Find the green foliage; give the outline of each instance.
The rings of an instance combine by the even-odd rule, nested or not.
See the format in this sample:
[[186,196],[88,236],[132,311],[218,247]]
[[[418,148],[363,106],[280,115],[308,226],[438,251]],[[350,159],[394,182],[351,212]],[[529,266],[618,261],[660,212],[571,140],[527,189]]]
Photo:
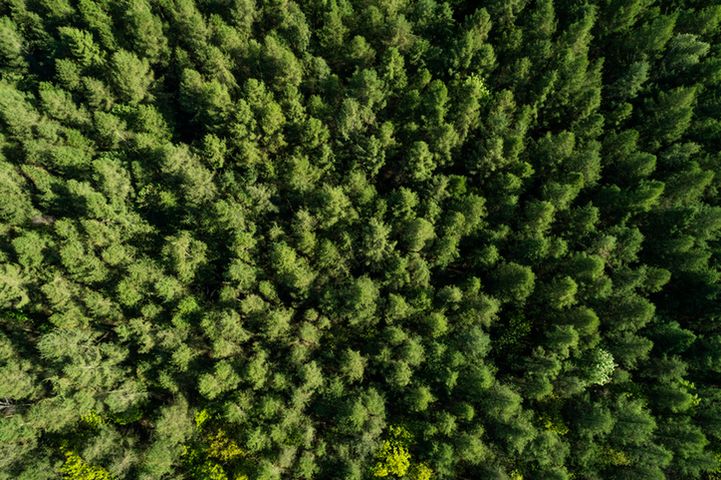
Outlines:
[[91,465],[86,462],[73,451],[65,451],[65,461],[58,471],[63,474],[63,478],[70,480],[110,480],[113,478],[108,471],[101,467]]
[[122,100],[129,103],[137,103],[143,100],[148,93],[147,91],[153,79],[152,72],[147,61],[139,59],[134,53],[121,50],[114,53],[110,61],[111,65],[111,77],[113,84],[121,99]]
[[383,442],[378,452],[376,452],[377,463],[373,467],[371,472],[374,477],[404,478],[416,480],[428,480],[432,478],[433,472],[428,466],[422,463],[417,464],[412,462],[412,457],[408,449],[411,443],[413,437],[404,427],[396,425],[390,425],[387,430],[387,435],[388,439]]
[[8,0],[0,7],[0,480],[67,478],[315,479],[381,477],[399,479],[708,479],[717,477],[721,439],[721,353],[720,50],[721,8],[712,1],[630,0],[584,1],[352,0]]
[[14,22],[9,17],[2,17],[0,20],[0,58],[10,67],[21,67],[25,62],[23,57],[24,49],[23,39]]
[[534,274],[530,268],[516,263],[509,263],[500,266],[496,271],[499,292],[499,296],[511,300],[522,302],[533,292],[534,284]]
[[58,29],[63,45],[81,68],[95,66],[104,61],[101,49],[94,41],[92,33],[72,27],[67,26],[63,26]]
[[410,465],[410,455],[405,447],[397,445],[393,445],[389,440],[382,444],[381,450],[378,454],[379,458],[379,463],[373,469],[373,475],[376,477],[386,477],[390,476],[403,477],[406,473]]

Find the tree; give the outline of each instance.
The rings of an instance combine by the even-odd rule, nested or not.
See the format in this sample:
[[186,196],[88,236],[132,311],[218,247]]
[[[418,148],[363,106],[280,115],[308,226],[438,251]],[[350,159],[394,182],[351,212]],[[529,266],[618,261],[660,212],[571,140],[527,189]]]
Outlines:
[[[190,69],[185,69],[182,74],[180,89],[180,101],[187,112],[192,115],[192,119],[199,124],[208,124],[210,129],[221,124],[225,118],[230,107],[231,99],[227,88],[216,80],[205,81],[198,71]],[[137,90],[133,89],[135,95]]]
[[533,292],[535,276],[530,268],[512,262],[501,265],[496,271],[496,277],[497,287],[500,296],[507,300],[523,301]]
[[428,144],[422,141],[418,141],[411,146],[408,153],[407,168],[408,174],[413,180],[420,181],[425,181],[431,178],[435,166],[435,162],[432,154],[429,149]]
[[367,360],[357,351],[348,349],[341,355],[341,364],[340,368],[343,375],[347,378],[349,382],[355,382],[361,380],[363,377],[367,362]]
[[4,63],[10,67],[20,68],[25,65],[23,40],[21,35],[18,31],[14,22],[9,17],[2,17],[0,20],[0,58],[2,58]]
[[159,61],[169,54],[168,47],[168,40],[164,34],[162,22],[159,17],[152,12],[150,4],[145,0],[125,0],[121,5],[124,14],[120,18],[128,33],[127,37],[133,45],[133,50],[143,57],[147,57],[153,62]]
[[680,87],[666,92],[660,92],[656,99],[648,99],[644,104],[644,127],[643,132],[649,140],[649,147],[656,149],[663,145],[667,145],[679,139],[690,125],[696,94],[696,87]]
[[221,361],[215,364],[214,373],[205,373],[199,377],[198,391],[204,396],[212,400],[216,398],[223,393],[227,391],[232,390],[237,386],[240,381],[240,377],[234,370],[231,364],[226,361]]
[[302,257],[299,258],[296,252],[287,244],[281,243],[274,248],[271,254],[272,267],[276,273],[281,284],[290,288],[296,291],[301,295],[306,294],[314,279],[315,275],[310,269],[307,261]]
[[0,305],[4,308],[20,308],[26,305],[30,299],[24,287],[25,280],[18,265],[7,264],[0,267],[0,278],[2,282],[0,285]]
[[64,26],[59,28],[59,32],[63,43],[67,51],[82,68],[97,66],[101,64],[104,60],[101,49],[94,41],[92,34],[86,31],[71,27]]
[[131,52],[121,50],[114,53],[110,61],[110,78],[121,99],[131,104],[141,102],[148,94],[148,89],[153,80],[153,75],[147,60],[141,60]]

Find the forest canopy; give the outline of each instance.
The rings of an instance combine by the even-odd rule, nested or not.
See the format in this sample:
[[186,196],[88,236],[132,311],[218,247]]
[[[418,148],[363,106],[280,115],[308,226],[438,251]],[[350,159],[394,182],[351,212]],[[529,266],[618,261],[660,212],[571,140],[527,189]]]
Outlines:
[[705,0],[4,0],[0,2],[0,480],[160,480],[400,479],[409,480],[721,480],[721,3]]

